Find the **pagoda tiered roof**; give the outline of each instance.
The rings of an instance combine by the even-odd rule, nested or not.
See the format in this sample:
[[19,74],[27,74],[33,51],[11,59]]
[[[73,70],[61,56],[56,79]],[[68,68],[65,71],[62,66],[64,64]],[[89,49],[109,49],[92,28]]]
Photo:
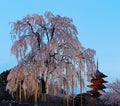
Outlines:
[[107,88],[102,84],[92,84],[87,87],[89,87],[93,89],[94,90],[101,90],[105,88]]
[[91,83],[97,84],[106,83],[108,82],[103,79],[91,79]]
[[98,79],[106,77],[108,77],[102,73],[97,69],[96,74],[95,72],[95,77]]

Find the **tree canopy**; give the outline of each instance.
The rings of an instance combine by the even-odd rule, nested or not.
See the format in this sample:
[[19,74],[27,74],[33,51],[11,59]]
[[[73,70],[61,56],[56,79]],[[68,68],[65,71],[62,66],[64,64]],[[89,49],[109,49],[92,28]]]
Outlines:
[[[42,92],[42,84],[41,80],[42,78],[45,82],[46,86],[46,93],[53,93],[55,94],[61,91],[64,85],[66,90],[72,86],[76,86],[77,86],[79,81],[82,87],[84,81],[83,78],[84,73],[87,69],[87,75],[89,76],[95,71],[95,67],[94,60],[95,51],[89,48],[88,49],[84,48],[78,39],[77,36],[78,33],[76,28],[71,18],[66,17],[62,17],[59,15],[54,15],[50,12],[45,12],[44,16],[36,14],[30,15],[25,16],[22,20],[19,20],[13,23],[12,24],[12,28],[11,35],[13,42],[13,44],[11,50],[11,54],[16,56],[16,57],[18,61],[18,65],[12,68],[9,75],[7,79],[8,81],[7,87],[11,92],[15,92],[21,80],[22,82],[22,87],[24,90],[25,97],[33,94],[36,90],[40,93]],[[73,81],[75,82],[74,85],[73,85]],[[54,86],[49,86],[52,85]]]

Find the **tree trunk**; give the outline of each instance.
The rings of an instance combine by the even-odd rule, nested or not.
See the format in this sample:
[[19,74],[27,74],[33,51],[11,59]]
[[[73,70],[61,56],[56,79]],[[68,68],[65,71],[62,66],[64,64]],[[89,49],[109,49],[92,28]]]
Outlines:
[[[15,98],[16,102],[19,102],[19,84],[16,90],[16,94],[14,98]],[[13,98],[13,93],[12,96]]]
[[74,83],[73,74],[72,76],[72,100],[73,106],[74,106]]
[[66,63],[66,106],[69,106],[69,98],[68,97],[69,95],[68,88],[69,90],[68,85],[68,63]]
[[35,86],[36,86],[34,91],[34,95],[35,105],[33,106],[37,106],[38,93],[38,84],[37,79],[38,81],[36,71],[38,72],[38,66],[35,72],[35,79],[36,83]]
[[21,105],[21,88],[22,90],[21,85],[21,79],[19,82],[19,102]]
[[82,99],[82,89],[80,84],[80,106],[83,106]]
[[[47,85],[45,80],[44,79],[44,74],[42,74],[41,82],[42,88],[41,101],[44,102],[46,101],[46,90],[47,86],[46,88]],[[46,79],[47,81],[47,78]]]
[[[82,99],[82,85],[83,87],[82,82],[83,84],[82,79],[82,72],[81,72],[83,68],[82,69],[82,65],[80,65],[80,80],[79,78],[80,84],[80,106],[83,106]],[[80,59],[80,63],[82,63],[82,59]]]
[[82,84],[81,79],[82,75],[81,74],[81,70],[80,73],[80,106],[83,106],[82,99]]
[[34,94],[35,98],[34,97],[35,100],[35,106],[37,106],[38,93],[38,84],[37,86],[34,93],[36,94]]
[[49,92],[49,87],[47,83],[47,79],[48,80],[46,77],[46,85],[45,83],[46,87],[45,85],[46,93],[47,95]]

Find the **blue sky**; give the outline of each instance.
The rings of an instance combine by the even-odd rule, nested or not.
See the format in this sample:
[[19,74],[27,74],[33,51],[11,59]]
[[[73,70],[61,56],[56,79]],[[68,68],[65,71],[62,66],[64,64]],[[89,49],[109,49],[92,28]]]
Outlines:
[[76,26],[79,32],[78,37],[83,46],[87,48],[91,48],[96,50],[96,54],[95,59],[97,59],[98,57],[99,63],[99,70],[108,76],[107,80],[110,82],[117,80],[115,79],[119,79],[120,73],[120,48],[119,44],[120,36],[120,1],[118,0],[1,0],[0,7],[0,72],[4,71],[11,68],[17,64],[16,61],[15,57],[10,55],[10,49],[12,45],[12,43],[10,35],[11,27],[9,26],[9,22],[13,22],[19,20],[17,19],[21,19],[28,14],[33,14],[35,13],[43,15],[45,11],[50,11],[55,14],[58,14],[62,16],[66,16],[72,18],[73,22]]

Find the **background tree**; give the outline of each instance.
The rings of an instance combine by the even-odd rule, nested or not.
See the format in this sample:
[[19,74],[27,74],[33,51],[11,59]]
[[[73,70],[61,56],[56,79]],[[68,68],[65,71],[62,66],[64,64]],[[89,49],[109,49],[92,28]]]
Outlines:
[[109,87],[109,92],[104,93],[106,92],[99,92],[103,95],[99,98],[104,101],[105,104],[110,105],[118,105],[120,102],[120,81],[118,80],[115,81],[115,82],[108,84],[107,85],[108,89]]
[[[94,66],[94,57],[95,51],[90,49],[87,50],[81,54],[81,52],[85,50],[85,49],[81,44],[77,38],[77,30],[73,23],[72,24],[72,19],[71,19],[67,17],[62,17],[58,15],[54,16],[51,12],[47,12],[42,16],[36,14],[32,15],[33,16],[28,15],[21,20],[19,20],[16,22],[12,24],[13,30],[12,29],[11,34],[13,41],[13,45],[11,49],[11,54],[15,55],[18,61],[18,65],[12,69],[12,70],[8,77],[8,82],[7,87],[11,92],[15,91],[17,87],[16,87],[20,82],[22,79],[22,85],[21,85],[24,90],[25,97],[26,96],[35,95],[35,98],[38,94],[39,93],[43,93],[39,86],[38,85],[42,86],[43,85],[40,79],[38,78],[42,78],[42,81],[46,82],[45,83],[45,87],[40,87],[42,88],[46,88],[44,93],[48,94],[53,93],[58,93],[59,90],[56,91],[54,90],[50,90],[50,86],[51,84],[57,87],[53,88],[53,89],[57,89],[56,88],[60,89],[65,85],[66,94],[67,100],[68,101],[69,90],[68,90],[73,81],[74,81],[76,81],[76,76],[75,78],[77,72],[85,71],[85,69],[89,69],[89,73],[93,72],[95,67]],[[20,73],[21,72],[22,73],[18,78],[16,74]],[[82,60],[84,57],[84,62],[80,62],[82,57]],[[80,70],[81,65],[85,67],[81,69]],[[74,78],[72,82],[71,80],[72,76]],[[84,80],[80,80],[81,84]],[[10,77],[13,76],[14,74],[14,77]]]

